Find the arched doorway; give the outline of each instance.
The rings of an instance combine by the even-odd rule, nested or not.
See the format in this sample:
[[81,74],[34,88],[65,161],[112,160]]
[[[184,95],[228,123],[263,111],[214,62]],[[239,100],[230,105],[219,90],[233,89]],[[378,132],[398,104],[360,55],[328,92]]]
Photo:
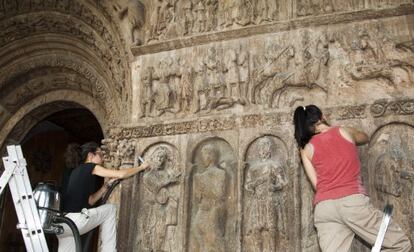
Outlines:
[[[57,109],[44,111],[49,115],[32,125],[22,130],[17,129],[17,133],[22,132],[28,132],[23,135],[16,133],[16,128],[11,132],[10,136],[13,140],[7,142],[13,142],[22,146],[24,156],[27,161],[27,167],[31,184],[34,186],[39,182],[46,181],[52,181],[57,185],[61,186],[63,172],[65,167],[64,156],[65,149],[69,143],[76,143],[81,144],[85,142],[92,141],[100,143],[104,136],[102,128],[96,117],[87,109],[72,103],[61,102]],[[26,251],[24,243],[20,231],[16,229],[17,219],[12,199],[8,189],[2,194],[1,207],[0,251]],[[57,251],[57,241],[54,236],[48,235],[47,238],[50,251]]]

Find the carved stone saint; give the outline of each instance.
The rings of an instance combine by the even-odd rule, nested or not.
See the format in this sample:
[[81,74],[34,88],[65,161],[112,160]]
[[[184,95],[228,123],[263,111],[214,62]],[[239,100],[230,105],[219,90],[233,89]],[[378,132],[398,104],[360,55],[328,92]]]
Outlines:
[[225,210],[226,190],[226,171],[218,167],[219,153],[213,144],[206,144],[200,151],[203,169],[201,172],[194,175],[193,200],[197,209],[194,217],[193,215],[192,231],[194,239],[193,242],[193,247],[188,251],[193,251],[197,252],[201,251],[222,252],[226,251],[224,242],[225,232],[226,208]]
[[381,137],[382,141],[386,142],[387,146],[384,153],[378,157],[375,165],[376,169],[375,178],[375,182],[374,182],[376,189],[382,192],[390,194],[397,197],[401,196],[402,190],[401,185],[400,170],[407,159],[402,149],[401,138],[397,135],[391,137],[387,134],[383,134]]
[[174,193],[172,187],[179,182],[181,173],[175,171],[174,167],[168,167],[170,157],[168,148],[164,146],[160,146],[155,149],[153,153],[149,158],[151,170],[143,175],[143,183],[145,192],[144,197],[145,205],[144,214],[145,216],[143,220],[146,230],[143,230],[144,234],[143,241],[145,251],[176,251],[176,228],[177,224],[179,199]]
[[257,148],[258,150],[258,159],[249,164],[246,179],[245,188],[250,197],[249,207],[246,216],[246,241],[249,245],[247,251],[276,251],[277,247],[276,242],[276,238],[282,239],[286,234],[286,229],[285,216],[283,212],[284,206],[283,189],[287,184],[287,180],[282,162],[276,159],[272,159],[272,148],[274,144],[270,137],[264,137],[258,140]]

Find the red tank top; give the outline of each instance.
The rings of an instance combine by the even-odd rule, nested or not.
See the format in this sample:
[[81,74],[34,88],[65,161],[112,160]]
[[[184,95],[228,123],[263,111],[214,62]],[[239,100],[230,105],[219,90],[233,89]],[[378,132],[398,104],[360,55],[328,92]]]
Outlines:
[[327,131],[313,136],[310,142],[313,146],[314,151],[312,159],[312,163],[315,169],[317,176],[316,193],[313,201],[314,205],[324,200],[340,198],[354,194],[368,194],[362,184],[360,173],[360,162],[356,145],[345,139],[341,134],[338,127],[333,127]]

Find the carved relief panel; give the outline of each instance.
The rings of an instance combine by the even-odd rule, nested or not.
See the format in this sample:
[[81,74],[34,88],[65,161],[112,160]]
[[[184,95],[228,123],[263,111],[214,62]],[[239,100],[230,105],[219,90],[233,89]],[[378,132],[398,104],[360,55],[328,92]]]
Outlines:
[[203,1],[199,0],[159,0],[153,1],[145,0],[144,3],[146,11],[145,16],[145,25],[141,27],[141,32],[145,38],[145,44],[152,44],[184,37],[238,29],[246,27],[270,24],[280,21],[294,20],[302,17],[321,16],[336,13],[348,13],[379,8],[395,8],[401,5],[413,3],[409,0],[298,0],[294,1],[280,0],[276,1],[272,0],[257,0],[253,1],[245,0],[228,0],[224,1],[212,0]]
[[149,44],[184,36],[200,34],[210,32],[226,30],[258,24],[267,23],[287,18],[289,14],[287,6],[289,1],[271,1],[265,0],[251,1],[243,0],[239,1],[233,0],[226,1],[210,0],[206,1],[194,0],[176,0],[172,1],[166,0],[159,0],[155,1],[146,1],[147,12],[146,17],[147,22],[143,29],[145,30],[145,43]]
[[255,140],[249,147],[246,154],[245,160],[243,195],[243,251],[272,251],[281,250],[288,251],[288,233],[289,219],[286,205],[288,204],[287,186],[289,179],[286,170],[288,168],[286,164],[286,150],[283,143],[280,139],[272,136],[264,136]]
[[414,150],[413,146],[414,136],[414,127],[411,125],[394,123],[385,126],[377,130],[371,139],[369,148],[368,156],[366,160],[369,176],[369,181],[371,198],[376,206],[382,207],[388,202],[394,205],[393,219],[394,217],[412,241],[414,237],[414,222],[412,217],[414,214],[414,206],[412,203],[414,195]]
[[160,142],[150,146],[143,154],[144,159],[150,163],[151,168],[142,175],[139,182],[139,197],[141,200],[138,206],[137,227],[139,231],[134,246],[139,251],[180,251],[181,241],[180,242],[182,224],[179,218],[179,209],[182,209],[183,204],[183,200],[180,195],[182,185],[181,181],[183,169],[180,165],[180,159],[177,148],[167,143]]
[[311,103],[315,100],[323,100],[328,105],[335,106],[339,103],[349,104],[359,99],[369,99],[387,98],[398,93],[397,89],[407,89],[406,97],[414,94],[409,85],[414,77],[413,47],[408,33],[402,33],[390,27],[400,27],[403,19],[391,18],[384,21],[369,21],[326,28],[301,29],[291,32],[284,32],[263,36],[257,36],[230,42],[212,43],[208,45],[191,47],[174,51],[142,56],[138,62],[140,66],[135,75],[140,77],[134,84],[137,88],[134,94],[134,121],[138,123],[138,117],[150,122],[154,117],[173,118],[196,117],[227,112],[285,109],[304,103]]
[[226,251],[233,250],[237,245],[237,185],[237,160],[232,148],[227,142],[220,138],[210,138],[200,143],[192,153],[192,166],[189,184],[189,201],[188,220],[189,224],[187,234],[188,244],[187,251]]

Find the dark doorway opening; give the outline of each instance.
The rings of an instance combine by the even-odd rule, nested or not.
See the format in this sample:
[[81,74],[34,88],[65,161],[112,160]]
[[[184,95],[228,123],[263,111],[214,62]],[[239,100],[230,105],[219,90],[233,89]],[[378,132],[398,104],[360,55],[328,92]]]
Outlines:
[[[26,135],[23,140],[19,143],[22,147],[24,156],[27,161],[27,168],[29,175],[30,181],[33,187],[39,182],[52,181],[59,186],[62,184],[63,174],[65,169],[64,152],[69,143],[75,143],[82,144],[86,142],[93,141],[99,144],[103,138],[103,132],[95,116],[89,110],[81,108],[74,108],[72,109],[67,109],[54,113],[37,123]],[[7,191],[3,193],[4,200],[3,201],[0,234],[0,251],[26,251],[22,236],[21,231],[16,229],[17,219],[11,195],[7,187]],[[50,251],[57,251],[58,247],[57,240],[54,235],[47,235],[47,240]],[[92,243],[92,251],[96,251],[97,234]]]

